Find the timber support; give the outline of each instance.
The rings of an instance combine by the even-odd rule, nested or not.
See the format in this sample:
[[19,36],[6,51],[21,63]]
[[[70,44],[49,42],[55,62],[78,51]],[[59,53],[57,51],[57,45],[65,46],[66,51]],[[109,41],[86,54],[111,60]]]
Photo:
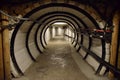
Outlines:
[[[4,30],[3,27],[4,29],[4,26],[0,26],[1,30],[2,28],[3,30],[0,31],[0,80],[10,80],[10,51],[9,38],[9,31],[6,27]],[[1,19],[5,19],[1,21],[1,24],[0,25],[8,25],[8,21],[4,21],[9,19],[8,18],[8,17],[2,14],[0,14],[1,18]],[[7,13],[6,9],[5,12]]]
[[[114,14],[113,23],[113,27],[114,25],[112,36],[111,49],[110,63],[112,65],[116,67],[115,65],[116,65],[117,51],[118,38],[119,28],[119,21],[120,19],[119,12],[116,12],[115,16]],[[114,73],[110,71],[109,73],[109,77],[113,79],[115,76],[115,74]]]

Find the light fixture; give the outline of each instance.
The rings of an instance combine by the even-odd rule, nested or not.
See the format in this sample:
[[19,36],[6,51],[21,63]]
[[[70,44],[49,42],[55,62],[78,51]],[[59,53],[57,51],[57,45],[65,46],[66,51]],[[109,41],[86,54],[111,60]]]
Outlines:
[[53,24],[58,25],[64,25],[68,23],[63,22],[57,22]]

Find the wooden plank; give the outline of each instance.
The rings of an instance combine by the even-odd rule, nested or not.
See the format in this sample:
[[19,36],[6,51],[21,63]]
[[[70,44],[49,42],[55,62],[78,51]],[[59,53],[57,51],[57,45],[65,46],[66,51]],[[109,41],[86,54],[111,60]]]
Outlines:
[[[113,20],[113,24],[114,26],[112,36],[111,49],[111,53],[110,57],[111,55],[110,60],[110,65],[111,63],[114,67],[116,65],[116,61],[117,55],[116,57],[117,53],[117,48],[118,40],[119,26],[119,16],[118,12],[117,12],[114,17]],[[109,76],[110,78],[114,78],[114,73],[110,72],[109,71]]]
[[[3,52],[4,52],[3,56],[4,60],[4,73],[5,71],[4,75],[5,79],[3,80],[10,80],[10,51],[9,38],[9,30],[8,29],[4,29],[2,32],[3,45],[2,49],[3,47]],[[2,25],[8,25],[8,22],[4,21],[2,21]],[[1,15],[2,20],[3,19],[7,19],[7,16],[3,15]]]

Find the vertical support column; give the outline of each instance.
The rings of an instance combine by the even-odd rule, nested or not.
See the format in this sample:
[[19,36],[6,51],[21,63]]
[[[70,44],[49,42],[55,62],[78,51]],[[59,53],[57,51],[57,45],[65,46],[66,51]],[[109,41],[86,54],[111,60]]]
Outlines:
[[[110,61],[110,65],[111,63],[114,67],[116,64],[116,60],[117,56],[116,58],[117,53],[117,49],[118,39],[119,25],[119,20],[120,20],[119,16],[120,18],[118,11],[114,16],[113,20],[113,24],[114,26],[112,36],[111,49]],[[114,78],[114,73],[113,72],[109,72],[109,76],[110,78]]]
[[[6,27],[2,32],[2,37],[3,41],[2,42],[3,46],[2,44],[3,52],[3,56],[4,70],[4,77],[5,79],[3,80],[10,80],[10,51],[9,38],[9,31]],[[8,17],[2,14],[1,13],[1,18],[4,19],[8,19]],[[8,25],[8,22],[6,21],[2,21],[2,25]],[[7,13],[7,12],[6,11],[6,13]]]
[[65,37],[66,27],[67,26],[63,26],[63,32],[64,40],[66,36]]
[[50,33],[50,39],[54,38],[53,37],[52,35],[53,35],[52,29],[52,25],[49,29]]
[[55,27],[55,36],[58,36],[58,27]]
[[[0,80],[4,80],[4,73],[3,60],[3,56],[2,43],[2,28],[0,25]],[[1,25],[1,22],[0,24]]]

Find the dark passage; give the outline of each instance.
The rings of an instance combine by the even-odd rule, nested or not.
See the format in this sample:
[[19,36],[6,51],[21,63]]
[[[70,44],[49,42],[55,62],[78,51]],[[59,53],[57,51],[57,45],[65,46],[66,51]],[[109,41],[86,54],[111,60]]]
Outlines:
[[79,68],[72,57],[71,54],[73,54],[72,49],[73,49],[68,42],[66,42],[63,38],[59,36],[60,37],[56,37],[51,40],[48,45],[46,50],[42,53],[45,53],[41,55],[40,56],[35,64],[34,62],[33,65],[26,71],[25,76],[24,76],[20,78],[14,80],[89,80],[80,70]]

